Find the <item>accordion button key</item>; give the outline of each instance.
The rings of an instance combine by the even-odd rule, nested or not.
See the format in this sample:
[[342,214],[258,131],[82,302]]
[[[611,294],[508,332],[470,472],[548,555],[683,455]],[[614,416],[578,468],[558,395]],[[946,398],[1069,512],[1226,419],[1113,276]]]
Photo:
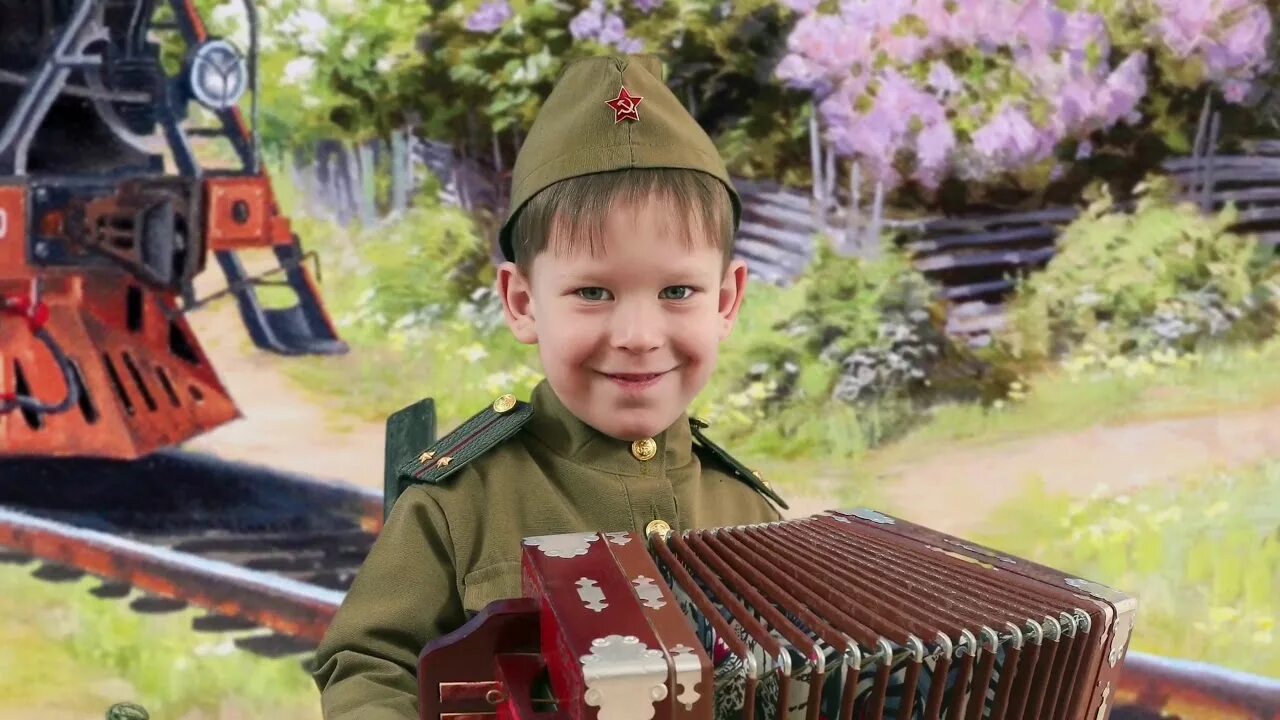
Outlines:
[[671,533],[671,528],[669,524],[662,520],[654,520],[647,524],[645,530],[645,537],[648,537],[656,533],[663,537]]

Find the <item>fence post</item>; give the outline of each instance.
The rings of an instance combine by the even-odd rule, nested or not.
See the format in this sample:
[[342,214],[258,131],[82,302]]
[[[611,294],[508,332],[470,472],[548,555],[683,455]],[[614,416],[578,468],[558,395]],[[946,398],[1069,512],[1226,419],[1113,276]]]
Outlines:
[[861,178],[860,164],[854,159],[850,165],[849,183],[850,187],[850,203],[846,220],[845,237],[845,248],[851,248],[860,247],[862,241],[860,188]]
[[822,177],[821,150],[820,146],[819,129],[815,106],[809,120],[811,167],[812,180],[811,184],[814,220],[816,227],[820,230],[825,227],[825,204],[822,191],[825,186]]
[[392,129],[391,138],[391,204],[393,213],[403,213],[407,207],[408,186],[407,137],[407,129],[403,128]]
[[354,188],[362,224],[367,228],[372,226],[376,220],[375,204],[376,174],[373,151],[368,142],[356,142],[355,147],[357,152],[359,183],[358,188]]
[[868,232],[864,234],[864,257],[868,259],[878,259],[882,252],[882,240],[881,236],[882,228],[884,196],[884,183],[883,179],[877,179],[873,202],[871,226]]
[[1203,169],[1203,186],[1201,190],[1201,210],[1207,214],[1213,211],[1213,201],[1212,197],[1214,182],[1213,172],[1220,129],[1220,114],[1215,111],[1211,119],[1209,135]]

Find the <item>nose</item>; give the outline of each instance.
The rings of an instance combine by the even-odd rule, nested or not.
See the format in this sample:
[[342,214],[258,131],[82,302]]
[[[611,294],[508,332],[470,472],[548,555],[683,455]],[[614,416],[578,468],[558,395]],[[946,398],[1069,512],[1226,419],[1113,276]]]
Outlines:
[[637,353],[649,352],[662,346],[665,338],[664,321],[661,309],[654,303],[646,303],[642,301],[632,301],[618,304],[611,320],[611,343],[615,348]]

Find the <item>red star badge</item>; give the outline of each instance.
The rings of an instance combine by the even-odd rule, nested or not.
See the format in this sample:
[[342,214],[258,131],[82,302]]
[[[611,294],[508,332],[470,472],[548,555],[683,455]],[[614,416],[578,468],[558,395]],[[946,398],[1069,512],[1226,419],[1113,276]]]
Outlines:
[[644,97],[630,95],[623,85],[617,97],[607,102],[607,105],[613,109],[615,113],[615,124],[625,120],[639,121],[638,106]]

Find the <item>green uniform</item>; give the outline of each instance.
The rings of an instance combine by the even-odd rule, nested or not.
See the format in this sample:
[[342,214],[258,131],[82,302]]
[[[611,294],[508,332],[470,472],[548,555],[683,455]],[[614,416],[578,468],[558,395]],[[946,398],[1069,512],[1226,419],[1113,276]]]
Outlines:
[[602,434],[571,414],[544,380],[535,390],[530,403],[504,409],[518,429],[500,442],[471,441],[490,446],[479,455],[440,466],[441,457],[463,457],[475,427],[504,435],[497,410],[488,409],[423,453],[421,480],[408,486],[397,502],[318,651],[316,675],[326,720],[409,720],[418,717],[416,662],[425,642],[455,629],[493,600],[521,596],[521,538],[568,532],[644,531],[654,521],[665,521],[673,531],[781,520],[781,515],[765,496],[773,492],[702,435],[702,425],[684,415],[652,442],[627,443]]
[[[781,520],[767,497],[786,507],[760,480],[702,434],[702,424],[683,415],[659,437],[628,443],[601,434],[568,411],[544,380],[527,405],[506,395],[390,476],[391,497],[407,482],[319,649],[315,675],[327,720],[412,720],[418,717],[416,665],[426,642],[454,630],[492,601],[521,595],[521,541],[524,537],[573,532],[645,531],[654,522],[666,523],[674,531]],[[664,84],[662,66],[655,56],[589,57],[568,63],[534,123],[513,167],[510,213],[498,236],[504,257],[513,260],[512,229],[518,211],[537,193],[563,180],[587,174],[646,167],[686,168],[720,179],[731,197],[735,230],[741,214],[740,199],[710,138]]]

